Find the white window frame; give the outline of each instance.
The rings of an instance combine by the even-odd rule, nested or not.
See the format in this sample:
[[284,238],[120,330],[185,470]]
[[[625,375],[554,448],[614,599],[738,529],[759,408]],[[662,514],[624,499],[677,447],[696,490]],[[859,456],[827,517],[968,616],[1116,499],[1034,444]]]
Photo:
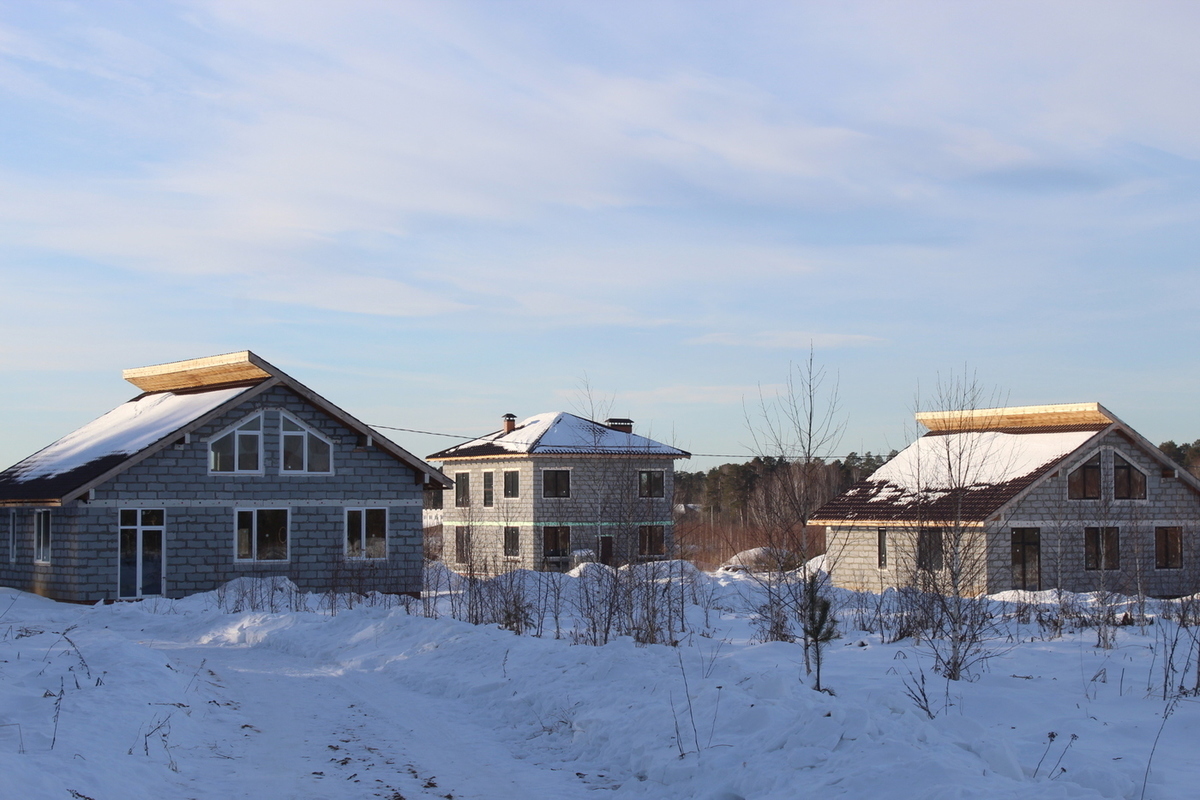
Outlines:
[[34,530],[34,564],[52,564],[52,522],[51,509],[38,509],[33,512]]
[[[287,412],[280,411],[279,440],[279,471],[281,475],[311,475],[328,476],[334,474],[334,448],[333,443],[330,439]],[[302,450],[304,465],[302,469],[296,470],[285,469],[284,452],[286,437],[303,437],[304,445]],[[323,442],[329,449],[329,469],[324,471],[309,470],[309,435]],[[284,420],[289,421],[303,430],[300,431],[284,431]]]
[[481,485],[481,505],[484,507],[494,507],[496,498],[495,485],[495,470],[486,470],[482,472]]
[[[117,596],[121,599],[133,599],[147,597],[165,596],[167,589],[166,554],[167,549],[166,534],[166,509],[157,507],[118,508],[118,544],[117,551],[118,565]],[[143,573],[145,564],[141,556],[144,534],[148,531],[157,531],[161,533],[160,572],[160,595],[146,595],[142,594]],[[121,587],[120,574],[120,533],[121,529],[136,530],[136,546],[138,553],[138,565],[135,578],[136,591],[134,595],[122,595],[120,591]],[[142,511],[162,511],[164,522],[160,525],[143,525]],[[121,514],[128,510],[136,514],[136,524],[126,525],[121,523]]]
[[[572,468],[555,467],[555,468],[546,467],[541,470],[543,479],[541,482],[541,499],[560,500],[567,500],[572,498],[573,484]],[[545,472],[564,472],[568,473],[567,486],[567,495],[546,495],[545,490]]]
[[[502,486],[501,490],[502,498],[507,499],[519,499],[521,496],[521,485],[520,470],[503,470],[502,475]],[[507,494],[508,474],[516,475],[516,493],[511,496]]]
[[[263,475],[265,466],[264,459],[264,444],[266,423],[262,410],[250,414],[207,439],[208,470],[210,475],[224,476],[235,475]],[[258,439],[258,469],[250,470],[238,469],[237,465],[239,449],[239,438],[244,435],[255,435]],[[234,438],[233,456],[234,460],[234,470],[214,470],[212,451],[213,444],[231,434]],[[259,420],[259,430],[252,432],[240,433],[239,429],[254,419],[256,416]]]
[[[280,508],[252,507],[234,508],[233,533],[233,561],[238,564],[290,564],[291,530],[291,524],[293,520],[293,510],[289,507]],[[284,559],[264,559],[258,558],[258,513],[265,511],[283,511],[287,516],[286,541],[286,555]],[[252,513],[253,523],[251,529],[250,540],[252,556],[248,558],[239,557],[238,552],[239,517],[240,513]]]
[[[355,562],[368,561],[386,561],[389,555],[390,525],[390,516],[386,507],[346,507],[344,515],[345,535],[343,539],[343,555],[346,560]],[[366,555],[367,551],[366,521],[368,511],[382,511],[384,515],[384,555],[380,557],[371,557]],[[359,535],[359,542],[361,555],[351,556],[349,548],[349,542],[351,534],[350,523],[350,512],[361,512]]]

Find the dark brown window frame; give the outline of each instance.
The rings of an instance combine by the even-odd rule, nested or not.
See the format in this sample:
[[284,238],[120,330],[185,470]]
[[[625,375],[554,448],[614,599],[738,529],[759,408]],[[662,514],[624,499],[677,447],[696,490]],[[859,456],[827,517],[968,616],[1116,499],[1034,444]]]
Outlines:
[[505,526],[503,529],[503,555],[507,558],[514,558],[520,556],[520,528],[513,526]]
[[884,570],[888,569],[888,553],[887,528],[879,528],[877,531],[877,569]]
[[559,499],[571,497],[571,469],[544,469],[542,473],[543,481],[543,498]]
[[1084,570],[1089,571],[1098,571],[1102,568],[1107,571],[1120,569],[1120,536],[1118,527],[1108,526],[1089,526],[1084,528],[1084,543],[1085,547],[1084,562]]
[[1183,530],[1181,526],[1155,526],[1155,569],[1171,570],[1182,569],[1183,565],[1182,549],[1183,541]]
[[665,498],[665,470],[640,470],[638,478],[638,497],[643,498]]
[[461,508],[466,507],[470,507],[470,472],[456,472],[454,477],[455,485],[455,506]]
[[944,542],[941,528],[923,528],[918,530],[917,541],[917,568],[922,571],[933,572],[941,570],[944,565]]
[[1147,498],[1146,487],[1146,475],[1129,461],[1119,454],[1114,452],[1113,457],[1113,493],[1114,499],[1123,500],[1143,500]]
[[1101,454],[1097,453],[1068,474],[1068,499],[1075,500],[1093,500],[1101,498]]
[[639,557],[652,558],[666,555],[665,525],[639,525]]

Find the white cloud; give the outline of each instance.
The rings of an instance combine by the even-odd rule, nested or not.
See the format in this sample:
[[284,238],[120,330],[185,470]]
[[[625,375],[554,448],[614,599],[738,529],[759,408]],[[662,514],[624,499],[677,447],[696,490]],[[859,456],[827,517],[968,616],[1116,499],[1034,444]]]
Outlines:
[[715,332],[687,340],[687,344],[705,345],[714,344],[719,345],[777,349],[796,349],[805,350],[811,347],[822,349],[829,349],[873,345],[886,341],[878,337],[859,334],[814,333],[799,331],[761,331],[745,333]]

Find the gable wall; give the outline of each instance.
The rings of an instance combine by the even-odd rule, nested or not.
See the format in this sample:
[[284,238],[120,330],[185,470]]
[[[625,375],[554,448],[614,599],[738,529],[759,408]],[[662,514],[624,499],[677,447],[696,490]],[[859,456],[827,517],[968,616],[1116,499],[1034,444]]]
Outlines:
[[[7,568],[0,556],[0,578],[5,584],[63,599],[92,602],[117,596],[117,533],[120,508],[163,508],[166,512],[167,595],[175,597],[210,589],[239,576],[286,575],[305,590],[319,591],[334,587],[419,592],[421,584],[421,486],[412,470],[376,448],[356,449],[357,434],[314,408],[283,387],[274,387],[193,433],[189,444],[166,448],[97,488],[92,501],[55,510],[53,564],[49,567],[32,564],[32,510],[17,511],[28,515],[28,553],[22,548],[16,565]],[[288,562],[234,562],[235,508],[289,508],[289,556]],[[260,408],[264,410],[263,475],[209,474],[207,440]],[[280,474],[279,410],[283,409],[333,442],[333,475]],[[387,561],[357,561],[344,559],[345,506],[387,507],[389,530]]]

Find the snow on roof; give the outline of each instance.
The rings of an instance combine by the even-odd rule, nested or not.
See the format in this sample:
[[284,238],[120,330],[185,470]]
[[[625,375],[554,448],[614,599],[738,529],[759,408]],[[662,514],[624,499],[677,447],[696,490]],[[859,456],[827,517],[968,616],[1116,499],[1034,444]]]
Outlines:
[[874,473],[869,480],[886,482],[906,491],[935,490],[1002,484],[1026,476],[1072,452],[1095,435],[1096,430],[1017,434],[991,431],[956,433],[921,437]]
[[986,519],[1052,467],[1098,434],[1096,425],[1083,430],[1012,432],[1002,431],[977,431],[941,434],[929,433],[914,442],[872,475],[829,502],[813,515],[816,520],[854,520],[895,521],[911,520],[916,513],[925,519],[940,519],[939,514],[950,514],[964,521]]
[[131,455],[154,443],[252,387],[239,387],[184,394],[165,392],[144,395],[127,402],[62,438],[7,470],[4,476],[16,484],[57,476],[111,456]]
[[639,435],[623,432],[566,412],[549,412],[528,417],[511,432],[505,434],[502,430],[431,455],[430,459],[459,458],[490,455],[525,454],[574,454],[583,453],[606,454],[643,454],[688,457],[687,452]]

